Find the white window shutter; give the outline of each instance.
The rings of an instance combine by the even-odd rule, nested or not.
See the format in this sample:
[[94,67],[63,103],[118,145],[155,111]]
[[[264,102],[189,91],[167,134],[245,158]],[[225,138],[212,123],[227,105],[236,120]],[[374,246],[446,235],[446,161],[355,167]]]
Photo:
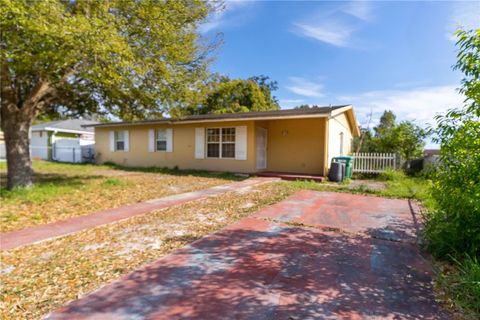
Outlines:
[[114,131],[110,131],[109,134],[109,140],[110,152],[114,152],[115,150],[115,133]]
[[173,129],[171,128],[167,128],[166,131],[166,152],[172,152],[173,150]]
[[148,151],[150,152],[154,152],[155,150],[155,130],[153,129],[149,129],[148,132]]
[[195,158],[198,159],[204,159],[205,155],[205,129],[203,128],[195,128]]
[[247,160],[247,127],[245,126],[237,126],[235,130],[235,159],[240,160]]
[[129,150],[129,132],[130,131],[126,130],[124,132],[124,151],[128,152]]

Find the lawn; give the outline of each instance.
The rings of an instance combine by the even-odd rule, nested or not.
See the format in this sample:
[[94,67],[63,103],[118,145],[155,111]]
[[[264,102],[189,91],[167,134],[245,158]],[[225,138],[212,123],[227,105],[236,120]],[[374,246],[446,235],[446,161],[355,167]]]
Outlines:
[[72,217],[91,213],[97,211],[175,194],[202,189],[230,182],[240,178],[228,174],[173,170],[154,168],[123,168],[110,165],[69,164],[40,161],[33,161],[33,168],[35,172],[34,179],[34,188],[9,191],[4,188],[6,184],[6,162],[0,162],[0,218],[1,232],[11,231]]

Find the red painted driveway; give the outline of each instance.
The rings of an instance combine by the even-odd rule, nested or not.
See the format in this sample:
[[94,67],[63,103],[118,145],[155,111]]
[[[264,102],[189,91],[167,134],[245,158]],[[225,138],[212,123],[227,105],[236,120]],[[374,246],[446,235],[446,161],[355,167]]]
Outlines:
[[362,233],[382,239],[406,242],[417,242],[417,234],[420,227],[420,221],[419,208],[413,201],[397,199],[386,199],[380,197],[331,192],[319,192],[304,190],[283,201],[262,210],[255,214],[253,217],[273,219],[277,221],[299,223],[312,226],[331,228],[354,233]]
[[[272,219],[279,218],[267,208],[251,218],[244,219],[148,265],[101,289],[56,311],[48,319],[307,319],[446,319],[450,316],[443,312],[434,299],[431,282],[432,267],[419,253],[417,246],[410,241],[392,241],[370,236],[369,232],[383,223],[375,224],[369,228],[365,219],[357,219],[367,226],[346,232],[330,231],[261,219],[262,215]],[[389,209],[396,216],[397,200],[368,197],[372,205],[382,209],[380,213],[388,215]],[[305,197],[306,193],[302,192],[279,204],[275,205],[277,213],[286,220],[285,212],[292,209],[292,202]],[[304,217],[300,214],[295,219],[317,222],[309,198],[296,203],[299,207],[309,208]],[[330,199],[327,203],[335,202],[335,195],[340,196],[338,204],[344,201],[344,194],[310,193],[314,199]],[[357,206],[343,208],[346,213],[357,210]],[[338,228],[337,219],[330,217],[333,228]],[[352,219],[351,225],[357,225]]]

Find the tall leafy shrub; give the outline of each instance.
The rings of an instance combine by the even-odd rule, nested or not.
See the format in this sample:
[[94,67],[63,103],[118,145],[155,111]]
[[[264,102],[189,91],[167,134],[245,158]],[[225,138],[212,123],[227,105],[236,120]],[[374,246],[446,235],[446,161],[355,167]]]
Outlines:
[[434,196],[438,203],[439,210],[434,213],[427,222],[427,232],[428,244],[432,252],[438,256],[461,256],[468,255],[477,257],[480,253],[480,29],[476,31],[457,31],[458,40],[457,44],[459,48],[458,61],[455,68],[463,72],[465,76],[460,90],[466,97],[464,108],[449,110],[445,115],[437,116],[436,138],[441,147],[441,160],[434,187]]

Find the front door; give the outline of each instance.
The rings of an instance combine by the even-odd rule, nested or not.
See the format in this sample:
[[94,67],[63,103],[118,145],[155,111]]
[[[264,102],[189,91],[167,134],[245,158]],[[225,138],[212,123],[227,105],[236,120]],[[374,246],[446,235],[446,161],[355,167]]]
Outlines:
[[256,169],[261,170],[266,169],[267,167],[267,129],[263,128],[257,128],[256,133]]

